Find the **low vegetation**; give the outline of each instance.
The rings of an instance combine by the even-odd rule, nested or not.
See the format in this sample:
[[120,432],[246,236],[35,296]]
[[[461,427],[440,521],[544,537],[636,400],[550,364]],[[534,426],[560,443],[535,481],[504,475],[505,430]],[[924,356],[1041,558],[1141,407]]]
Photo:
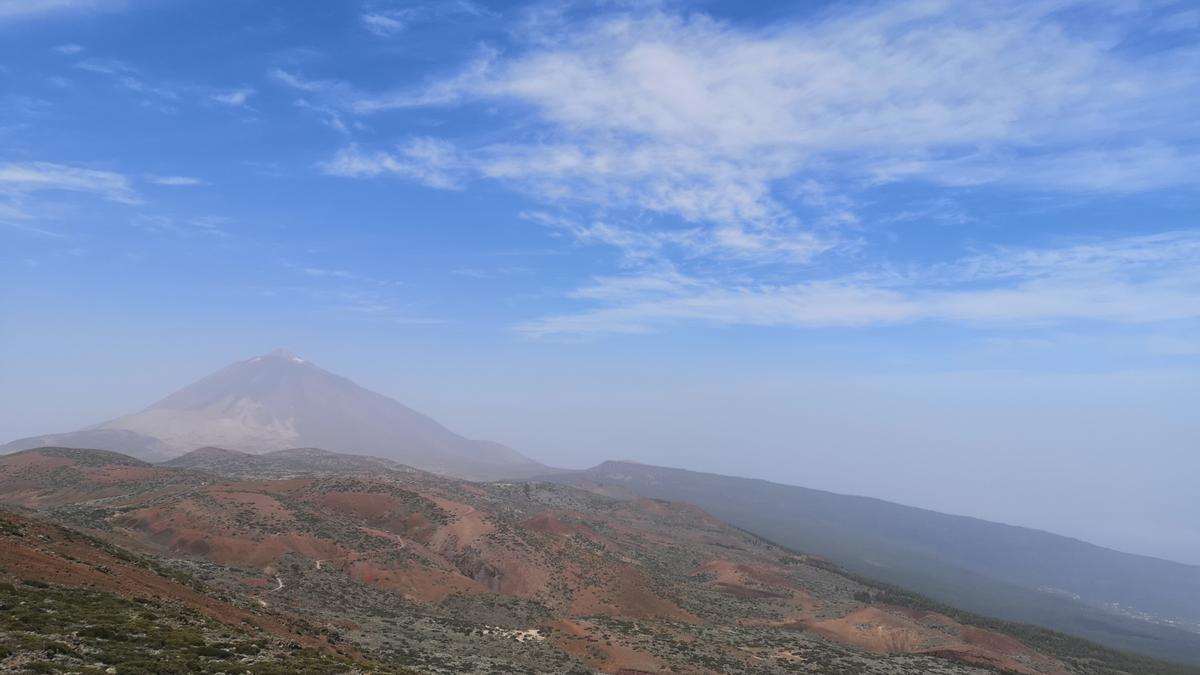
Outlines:
[[267,636],[237,629],[181,607],[155,602],[126,600],[104,592],[81,588],[63,588],[32,580],[18,583],[0,583],[0,671],[23,673],[73,673],[102,675],[112,673],[152,673],[185,675],[193,673],[251,673],[255,675],[271,675],[347,673],[405,673],[402,669],[336,657]]

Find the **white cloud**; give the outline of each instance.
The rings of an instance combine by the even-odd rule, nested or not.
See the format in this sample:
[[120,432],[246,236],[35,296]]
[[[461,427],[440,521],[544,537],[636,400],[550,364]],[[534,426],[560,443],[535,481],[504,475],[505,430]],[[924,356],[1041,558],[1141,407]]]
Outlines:
[[973,186],[991,184],[1013,185],[1040,191],[1131,193],[1167,187],[1200,183],[1200,149],[1150,142],[1138,145],[1118,148],[1084,148],[1031,156],[1021,156],[1011,153],[986,153],[941,160],[900,159],[875,165],[871,169],[874,178],[882,182],[889,182],[909,177],[920,177],[951,186]]
[[[1136,16],[1106,14],[1105,6],[1066,2],[968,3],[912,0],[862,5],[763,28],[742,28],[693,13],[684,18],[656,10],[605,14],[584,24],[542,20],[516,51],[487,53],[454,76],[421,88],[370,96],[343,82],[295,82],[293,86],[340,100],[348,115],[482,100],[518,115],[525,140],[482,144],[443,140],[433,162],[456,156],[454,179],[435,182],[455,189],[471,178],[495,179],[551,204],[675,217],[708,230],[700,237],[714,256],[777,259],[779,250],[801,241],[792,258],[803,259],[837,239],[829,232],[861,223],[851,203],[813,207],[818,214],[804,218],[789,197],[789,185],[810,183],[817,173],[860,185],[913,179],[957,186],[1004,184],[1040,190],[1130,192],[1197,183],[1200,172],[1200,139],[1191,120],[1200,95],[1200,51],[1172,48],[1145,54],[1120,48],[1120,34]],[[375,166],[342,175],[377,176],[388,172],[433,185],[426,174],[448,177],[444,164],[420,169],[420,158],[351,149],[331,161]],[[1088,20],[1067,26],[1061,19],[1063,8],[1090,13]]]
[[[551,158],[574,155],[577,161],[552,164],[562,182],[578,178],[612,181],[614,164],[660,168],[649,177],[669,176],[670,183],[641,194],[643,203],[690,216],[690,208],[713,208],[690,197],[696,185],[735,183],[739,189],[718,199],[724,216],[777,208],[770,194],[771,183],[799,172],[819,158],[853,172],[869,171],[874,163],[917,157],[926,164],[966,157],[987,168],[985,148],[1009,148],[996,163],[1008,168],[1022,164],[1019,152],[1035,148],[1045,155],[1045,175],[1062,164],[1081,164],[1090,157],[1076,149],[1099,140],[1117,149],[1124,168],[1112,174],[1089,172],[1062,187],[1107,187],[1129,176],[1134,190],[1193,180],[1159,150],[1140,150],[1158,134],[1187,133],[1187,108],[1178,97],[1196,99],[1198,56],[1186,50],[1137,59],[1115,53],[1110,41],[1074,35],[1053,18],[1057,4],[996,5],[908,2],[873,6],[849,14],[762,31],[748,31],[703,18],[683,19],[666,15],[609,18],[500,65],[476,93],[484,98],[510,98],[530,106],[561,132],[565,147],[517,149],[513,170]],[[1120,139],[1138,131],[1149,137],[1131,144]],[[631,167],[626,180],[641,183],[646,176]],[[980,183],[989,177],[977,170]]]
[[160,215],[140,214],[131,220],[131,224],[146,232],[154,234],[169,234],[181,237],[190,237],[199,236],[217,239],[226,239],[232,236],[224,227],[230,222],[227,218],[211,216],[180,218]]
[[407,22],[395,14],[373,13],[367,13],[362,16],[363,21],[369,31],[382,37],[390,37],[404,30],[407,26]]
[[128,4],[125,0],[0,0],[0,21],[75,11],[90,11],[119,9]]
[[13,230],[54,239],[67,239],[67,236],[59,232],[36,226],[23,222],[14,222],[6,220],[0,214],[0,226]]
[[86,49],[78,44],[71,43],[59,45],[53,48],[55,52],[66,55],[75,55],[82,52]]
[[250,87],[243,87],[241,88],[233,89],[220,92],[210,95],[210,99],[215,102],[224,105],[237,108],[246,107],[248,99],[256,93],[255,89]]
[[474,279],[487,280],[513,276],[533,274],[536,270],[534,268],[522,266],[506,266],[502,267],[478,267],[453,269],[450,273],[460,276]]
[[609,246],[619,250],[625,262],[632,265],[647,264],[661,265],[678,256],[691,259],[707,257],[755,262],[806,261],[834,247],[835,241],[816,236],[804,229],[762,228],[732,224],[718,228],[691,227],[671,228],[624,225],[602,219],[586,221],[539,211],[521,213],[523,218],[569,235],[580,244]]
[[380,152],[364,153],[354,146],[343,149],[331,160],[321,164],[321,169],[331,175],[347,177],[372,177],[387,174],[401,176],[432,187],[446,189],[461,189],[461,175],[464,169],[464,162],[452,145],[432,138],[415,138],[402,145],[396,153]]
[[773,284],[690,278],[679,275],[643,274],[605,278],[576,291],[575,297],[600,302],[599,308],[549,317],[521,325],[521,331],[534,335],[650,332],[680,322],[802,327],[868,326],[930,321],[976,324],[1039,324],[1084,321],[1139,323],[1200,318],[1200,233],[1179,232],[1045,249],[1000,249],[947,264],[902,271],[889,270],[788,284]]
[[155,175],[148,178],[150,182],[157,185],[179,187],[183,187],[204,186],[209,184],[205,181],[194,177],[173,175],[175,176],[159,176]]
[[340,278],[347,279],[353,277],[347,270],[330,269],[311,267],[304,267],[301,271],[308,276],[320,278]]
[[115,172],[83,168],[47,162],[29,162],[0,164],[0,193],[20,195],[51,190],[91,193],[113,201],[129,204],[140,204],[141,200],[133,189],[127,177]]
[[379,94],[364,92],[347,81],[328,79],[313,79],[279,68],[273,68],[268,73],[271,78],[288,87],[319,97],[321,107],[341,110],[349,114],[363,115],[387,111],[420,107],[456,104],[473,97],[488,75],[492,64],[499,54],[496,50],[486,47],[481,47],[477,56],[466,66],[450,77],[433,81],[416,88]]
[[92,58],[75,63],[76,68],[85,71],[108,77],[122,87],[130,91],[147,97],[146,103],[165,109],[161,102],[177,102],[180,98],[180,93],[172,86],[151,83],[145,79],[137,68],[120,60]]
[[[796,281],[798,267],[777,274],[779,263],[809,262],[831,249],[849,253],[858,243],[852,232],[869,226],[850,193],[897,181],[964,187],[995,185],[1067,195],[1129,193],[1200,183],[1200,137],[1193,115],[1200,98],[1200,51],[1169,43],[1156,50],[1130,48],[1132,35],[1162,19],[1159,10],[1060,0],[1012,4],[910,0],[902,2],[843,5],[765,27],[734,25],[694,12],[677,16],[657,8],[604,10],[592,21],[560,20],[547,11],[515,32],[519,45],[503,52],[487,51],[455,75],[430,84],[373,95],[343,81],[290,81],[351,117],[411,108],[484,103],[501,130],[479,138],[413,138],[394,150],[349,145],[322,166],[328,173],[353,177],[397,176],[435,187],[458,189],[473,180],[493,180],[532,197],[544,206],[524,216],[584,244],[614,247],[625,274],[579,289],[572,296],[593,308],[531,322],[522,329],[534,334],[643,331],[682,321],[799,326],[867,325],[921,321],[1029,323],[1080,320],[1139,322],[1197,316],[1197,272],[1178,252],[1194,253],[1195,235],[1123,240],[1046,250],[1000,251],[916,270],[890,270]],[[950,195],[923,210],[947,222],[970,222]],[[892,222],[922,216],[911,209],[892,216]],[[1138,256],[1165,255],[1160,264]]]
[[483,6],[468,0],[440,0],[433,2],[406,3],[402,5],[392,2],[377,2],[372,4],[372,8],[361,16],[364,26],[372,33],[380,37],[388,38],[393,37],[409,28],[413,24],[431,20],[453,17],[491,17],[497,15]]
[[312,93],[326,91],[334,87],[337,83],[330,81],[321,81],[309,80],[289,71],[277,67],[272,69],[268,72],[269,76],[283,84],[299,90]]

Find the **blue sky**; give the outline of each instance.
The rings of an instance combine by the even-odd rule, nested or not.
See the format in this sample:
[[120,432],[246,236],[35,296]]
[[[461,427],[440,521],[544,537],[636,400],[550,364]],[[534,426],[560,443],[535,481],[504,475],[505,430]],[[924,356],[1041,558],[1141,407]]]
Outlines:
[[749,3],[487,3],[0,0],[0,434],[6,438],[77,428],[139,407],[223,364],[282,345],[477,436],[500,440],[554,465],[580,466],[616,457],[765,477],[1051,529],[1117,547],[1200,563],[1200,513],[1193,493],[1200,434],[1200,66],[1200,9],[1188,1],[981,3]]

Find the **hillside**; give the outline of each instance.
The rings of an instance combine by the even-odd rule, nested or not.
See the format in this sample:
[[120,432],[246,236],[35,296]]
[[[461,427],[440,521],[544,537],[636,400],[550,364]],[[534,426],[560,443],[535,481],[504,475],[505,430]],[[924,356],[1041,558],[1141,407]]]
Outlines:
[[147,558],[68,529],[0,509],[0,672],[116,672],[197,673],[244,672],[281,675],[299,672],[347,673],[356,672],[402,673],[410,671],[365,659],[355,650],[333,644],[314,627],[294,618],[242,608],[216,596],[199,581]]
[[50,446],[100,448],[125,452],[150,461],[164,461],[200,447],[226,448],[255,454],[297,448],[320,448],[339,452],[380,457],[428,471],[472,479],[517,478],[543,473],[551,469],[497,443],[464,438],[433,420],[392,399],[363,388],[283,349],[230,365],[137,412],[83,430],[14,440],[0,447],[0,453]]
[[261,478],[285,478],[308,474],[331,473],[409,472],[415,470],[392,461],[375,457],[338,453],[316,448],[295,448],[269,452],[257,455],[238,451],[205,446],[159,464],[164,467],[200,470],[226,477]]
[[[111,543],[131,547],[252,610],[311,621],[330,642],[386,663],[408,665],[426,672],[616,672],[622,670],[729,673],[815,672],[900,674],[913,673],[1128,674],[1185,672],[1030,628],[1021,639],[987,626],[959,620],[911,596],[844,573],[822,559],[798,554],[726,524],[693,506],[644,498],[622,499],[554,483],[469,483],[425,473],[334,474],[276,480],[215,480],[210,473],[126,463],[159,472],[158,480],[97,498],[79,493],[77,484],[59,480],[64,471],[89,472],[93,461],[85,451],[67,465],[61,450],[35,450],[0,459],[0,469],[23,465],[24,504],[55,504],[41,515],[79,526]],[[0,471],[0,495],[9,495],[10,470]]]
[[855,497],[762,481],[623,462],[608,462],[592,469],[548,478],[568,482],[580,481],[610,491],[691,502],[734,524],[786,545],[824,556],[856,572],[903,586],[960,608],[1005,619],[1048,626],[1120,648],[1200,663],[1200,568],[1118,552],[1048,533],[907,507],[875,499]]

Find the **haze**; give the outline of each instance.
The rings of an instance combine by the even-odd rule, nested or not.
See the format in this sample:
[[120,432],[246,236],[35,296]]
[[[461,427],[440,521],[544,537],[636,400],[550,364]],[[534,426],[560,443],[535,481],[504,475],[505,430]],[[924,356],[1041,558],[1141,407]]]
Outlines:
[[290,3],[10,2],[0,7],[0,441],[81,427],[137,410],[219,367],[281,346],[430,415],[468,437],[500,441],[545,464],[577,469],[615,458],[762,478],[1044,529],[1126,551],[1200,564],[1200,414],[1200,127],[1200,15],[1190,3],[858,3],[748,11],[738,3],[664,4],[651,8],[362,2],[299,8]]

